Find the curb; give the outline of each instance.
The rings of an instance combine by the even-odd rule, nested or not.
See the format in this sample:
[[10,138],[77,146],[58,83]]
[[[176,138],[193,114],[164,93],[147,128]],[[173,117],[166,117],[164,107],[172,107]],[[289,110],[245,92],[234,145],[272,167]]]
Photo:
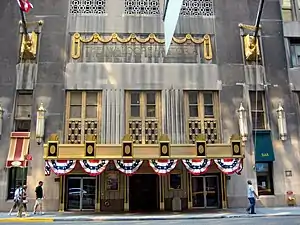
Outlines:
[[30,222],[54,222],[54,218],[0,218],[0,223],[13,223]]

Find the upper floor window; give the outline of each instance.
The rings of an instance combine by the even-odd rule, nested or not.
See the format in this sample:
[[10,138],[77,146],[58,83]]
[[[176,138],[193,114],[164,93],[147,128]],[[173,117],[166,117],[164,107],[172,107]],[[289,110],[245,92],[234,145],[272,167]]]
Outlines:
[[188,132],[189,143],[194,143],[197,135],[201,134],[206,134],[207,143],[217,143],[219,135],[218,136],[217,119],[218,97],[217,92],[209,92],[187,91],[186,94],[187,109],[188,121]]
[[125,14],[135,14],[154,15],[160,15],[160,7],[159,0],[125,0]]
[[79,92],[67,92],[66,120],[66,142],[71,144],[75,144],[84,143],[86,135],[94,135],[97,141],[100,137],[100,130],[101,108],[101,92],[83,92],[77,91]]
[[264,92],[262,91],[257,91],[259,92],[254,91],[250,91],[249,93],[250,99],[251,115],[252,119],[252,123],[253,129],[266,129],[266,122],[265,105]]
[[300,40],[291,40],[290,43],[290,48],[291,62],[291,66],[294,67],[299,67],[300,65]]
[[70,13],[73,14],[104,14],[106,10],[106,0],[71,0],[70,3]]
[[281,9],[282,7],[282,17],[283,21],[292,21],[293,19],[292,11],[291,0],[282,0]]
[[214,15],[213,4],[213,0],[184,0],[182,6],[180,15],[185,16],[212,16]]
[[31,121],[32,117],[32,103],[33,99],[32,92],[19,92],[17,93],[16,104],[16,108],[14,117],[15,127],[15,131],[18,132],[30,132]]
[[128,132],[132,136],[134,143],[143,144],[141,143],[150,144],[154,144],[158,143],[159,134],[160,130],[159,125],[160,115],[159,110],[160,100],[160,96],[159,92],[155,91],[148,91],[144,92],[138,91],[127,92],[127,107],[128,119],[127,126]]

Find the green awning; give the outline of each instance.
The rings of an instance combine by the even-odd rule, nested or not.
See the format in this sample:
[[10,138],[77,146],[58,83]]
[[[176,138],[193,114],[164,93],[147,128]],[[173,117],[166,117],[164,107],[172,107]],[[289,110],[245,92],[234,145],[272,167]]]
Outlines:
[[267,130],[263,130],[259,131],[255,130],[257,131],[253,131],[253,138],[255,153],[255,158],[256,162],[271,162],[275,161],[274,151],[273,148],[271,135],[271,131]]

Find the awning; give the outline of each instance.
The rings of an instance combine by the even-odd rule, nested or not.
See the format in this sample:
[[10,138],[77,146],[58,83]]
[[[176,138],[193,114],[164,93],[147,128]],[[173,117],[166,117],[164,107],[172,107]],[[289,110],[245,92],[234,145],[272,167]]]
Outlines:
[[267,130],[262,130],[260,131],[253,131],[253,138],[255,153],[255,161],[258,162],[271,162],[275,161],[274,151],[273,148],[271,135],[271,131]]
[[10,144],[6,165],[7,168],[16,167],[27,167],[28,162],[24,160],[26,160],[26,155],[27,155],[29,151],[30,133],[31,132],[12,132],[11,135]]

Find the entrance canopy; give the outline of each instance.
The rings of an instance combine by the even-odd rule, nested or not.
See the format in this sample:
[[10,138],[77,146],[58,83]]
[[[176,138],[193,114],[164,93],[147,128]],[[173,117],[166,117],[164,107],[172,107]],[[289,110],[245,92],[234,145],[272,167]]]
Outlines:
[[6,168],[17,167],[27,167],[26,155],[27,156],[29,151],[30,133],[31,132],[12,132],[11,134],[9,151],[8,154],[6,162]]

